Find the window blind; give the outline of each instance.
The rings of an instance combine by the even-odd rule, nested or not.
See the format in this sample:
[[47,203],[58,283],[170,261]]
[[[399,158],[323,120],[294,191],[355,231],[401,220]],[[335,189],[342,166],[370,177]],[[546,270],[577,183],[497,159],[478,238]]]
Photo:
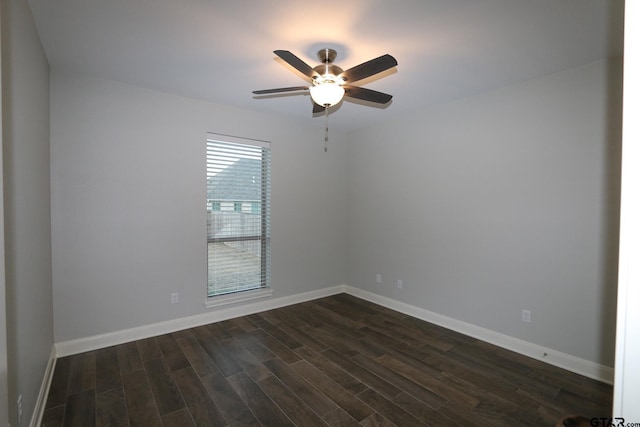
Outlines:
[[207,293],[209,297],[270,287],[270,146],[268,142],[251,140],[223,135],[207,134],[207,237],[208,271]]

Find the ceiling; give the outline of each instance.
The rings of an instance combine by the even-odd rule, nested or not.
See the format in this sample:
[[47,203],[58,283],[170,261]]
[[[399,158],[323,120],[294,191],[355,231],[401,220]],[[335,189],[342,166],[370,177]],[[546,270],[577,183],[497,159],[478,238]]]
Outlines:
[[399,65],[390,72],[361,81],[358,85],[394,95],[393,101],[383,108],[347,99],[331,110],[331,126],[340,130],[351,130],[458,99],[605,58],[622,55],[622,0],[327,0],[318,3],[284,0],[29,0],[43,46],[52,69],[85,74],[245,109],[290,116],[300,121],[314,121],[323,126],[323,117],[313,117],[310,97],[306,94],[257,97],[252,90],[304,85],[302,76],[272,53],[277,49],[289,50],[312,66],[317,65],[316,51],[327,46],[339,52],[335,63],[345,69],[386,53],[393,54]]

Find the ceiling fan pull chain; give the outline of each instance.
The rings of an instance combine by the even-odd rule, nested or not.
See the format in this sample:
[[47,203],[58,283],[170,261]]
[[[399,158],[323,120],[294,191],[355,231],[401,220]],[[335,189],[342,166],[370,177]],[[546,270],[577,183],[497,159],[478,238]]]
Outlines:
[[327,152],[328,150],[327,143],[328,145],[329,136],[328,117],[328,106],[325,106],[325,135],[324,140],[325,144],[324,148],[324,152]]

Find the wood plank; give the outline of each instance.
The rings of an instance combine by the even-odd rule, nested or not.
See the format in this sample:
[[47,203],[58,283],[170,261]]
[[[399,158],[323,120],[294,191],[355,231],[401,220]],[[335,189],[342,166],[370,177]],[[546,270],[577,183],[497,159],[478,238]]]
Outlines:
[[466,407],[461,407],[453,403],[448,402],[439,409],[438,412],[462,426],[467,427],[495,427],[495,424],[479,417],[473,410]]
[[165,361],[161,358],[155,358],[149,360],[144,363],[147,376],[157,407],[161,416],[167,414],[177,411],[185,407],[184,401]]
[[313,427],[326,427],[327,425],[316,413],[278,379],[274,376],[270,376],[259,381],[258,384],[265,394],[271,398],[296,426]]
[[554,366],[547,366],[541,363],[539,367],[533,370],[528,374],[528,378],[534,379],[536,383],[541,383],[552,386],[558,386],[562,389],[566,390],[570,390],[586,399],[603,401],[608,407],[612,401],[612,386],[583,376],[572,373]]
[[95,351],[96,365],[96,393],[99,394],[110,390],[122,388],[122,383],[120,373],[120,369],[118,361],[117,349],[114,346]]
[[95,394],[95,390],[91,389],[82,391],[76,394],[68,395],[67,400],[63,426],[66,427],[92,427],[96,425]]
[[444,381],[450,383],[455,387],[462,390],[478,399],[485,408],[498,407],[502,413],[509,414],[513,414],[513,419],[521,419],[520,415],[524,413],[528,413],[526,420],[522,421],[531,422],[539,421],[536,412],[540,405],[540,402],[523,393],[512,392],[503,394],[498,388],[487,390],[486,383],[480,385],[469,382],[466,378],[445,373],[444,377]]
[[[429,328],[439,331],[442,336],[446,336],[458,345],[459,344],[466,344],[471,345],[479,341],[478,339],[470,336],[466,335],[460,333],[435,324],[429,324]],[[418,319],[409,318],[408,321],[412,321],[425,322]]]
[[407,393],[403,393],[392,400],[393,403],[408,413],[412,415],[426,426],[441,427],[466,427],[458,423],[441,414],[440,412],[429,407],[425,404]]
[[136,341],[136,343],[140,357],[143,363],[147,361],[161,356],[161,351],[159,347],[155,337],[151,337],[153,338],[149,338]]
[[217,322],[205,325],[204,326],[210,334],[217,342],[227,340],[232,338],[233,336],[230,332],[233,327],[233,323],[228,320]]
[[352,417],[346,412],[342,408],[338,407],[325,416],[324,419],[327,424],[333,427],[361,427],[361,424]]
[[321,354],[345,371],[359,380],[370,388],[378,390],[384,395],[390,398],[392,398],[400,394],[402,390],[387,379],[368,369],[350,359],[344,357],[333,350],[329,350],[322,353]]
[[591,399],[587,399],[583,397],[579,390],[574,391],[570,391],[563,388],[559,392],[556,398],[557,401],[562,403],[565,407],[569,407],[573,409],[573,413],[584,414],[587,418],[607,416],[611,412],[611,408],[607,405],[603,405],[603,402],[598,402]]
[[130,427],[162,427],[162,423],[160,419],[158,410],[144,369],[123,374],[123,383],[125,395],[125,399],[130,425]]
[[248,332],[259,328],[251,321],[250,321],[248,317],[244,316],[243,317],[239,317],[227,320],[231,326],[231,330],[234,328],[238,328],[244,332]]
[[245,347],[241,343],[234,339],[230,339],[225,344],[225,349],[230,357],[240,366],[242,370],[250,376],[255,382],[272,375],[270,370],[261,362]]
[[229,377],[228,380],[232,387],[238,395],[257,417],[262,425],[267,426],[280,427],[295,426],[292,421],[288,418],[246,373],[243,372],[236,375]]
[[243,426],[260,427],[260,423],[248,407],[221,373],[217,373],[201,378],[202,383],[207,392],[216,405],[220,410],[228,424],[232,426]]
[[257,330],[250,333],[250,335],[266,348],[274,355],[287,363],[294,363],[300,360],[300,357],[290,349],[271,335],[262,330]]
[[546,404],[542,404],[539,408],[537,412],[542,418],[546,420],[546,425],[552,426],[556,424],[556,422],[568,414],[572,413],[571,411],[561,410],[551,407]]
[[403,410],[392,402],[388,400],[381,395],[370,389],[368,389],[358,395],[358,398],[371,407],[376,408],[376,412],[397,425],[405,427],[424,427],[423,423],[408,413]]
[[460,377],[445,374],[444,381],[459,390],[463,390],[468,394],[478,399],[479,403],[474,407],[472,412],[480,418],[493,424],[497,425],[508,419],[511,424],[524,425],[545,425],[546,421],[537,414],[538,402],[523,395],[517,393],[513,393],[505,398],[485,388],[471,383]]
[[[262,362],[276,358],[276,355],[263,345],[259,338],[255,337],[253,333],[249,333],[237,331],[234,331],[234,339],[241,344],[250,351],[253,356],[258,360]],[[255,330],[254,332],[259,330]]]
[[[280,321],[273,321],[265,320],[259,323],[260,328],[276,339],[290,350],[294,350],[301,347],[302,345],[300,342],[288,334],[284,329],[280,327]],[[260,313],[261,316],[266,316],[265,313]],[[268,316],[267,319],[275,317],[273,316]]]
[[301,361],[291,366],[297,373],[308,381],[324,394],[358,421],[361,421],[375,411],[349,392],[348,392],[321,372],[305,361]]
[[103,393],[97,394],[96,399],[96,421],[97,427],[104,427],[128,425],[127,414],[123,386],[115,389],[111,389]]
[[[196,426],[188,410],[185,408],[178,411],[162,416],[163,427],[194,427]],[[215,424],[211,424],[208,426],[214,427],[217,425]],[[224,424],[216,424],[221,426]]]
[[118,360],[121,373],[127,373],[142,369],[143,369],[143,364],[139,354],[138,348],[135,342],[130,342],[116,346],[116,350],[118,355]]
[[226,341],[218,341],[209,331],[207,327],[203,326],[203,327],[194,328],[191,330],[194,337],[225,377],[236,374],[242,371],[242,369],[230,354],[226,351]]
[[322,326],[325,324],[315,315],[309,310],[312,305],[312,302],[303,302],[295,305],[283,308],[284,312],[288,315],[296,319],[299,327],[302,328],[305,326],[313,328]]
[[363,323],[377,317],[379,313],[356,304],[350,304],[342,302],[334,298],[329,297],[325,298],[319,299],[313,301],[315,306],[327,311],[338,323],[344,323],[344,327],[347,327],[351,329],[358,330]]
[[69,384],[69,377],[71,356],[56,359],[55,367],[46,403],[46,409],[54,408],[66,404],[67,392]]
[[360,308],[358,309],[367,311],[369,315],[389,317],[396,318],[404,320],[410,317],[405,314],[383,306],[345,293],[341,293],[333,296],[331,298],[344,304],[345,310],[351,310],[354,306]]
[[70,356],[69,379],[69,384],[67,392],[70,396],[72,394],[77,394],[83,391],[90,390],[94,390],[96,386],[96,364],[95,352],[88,352]]
[[[431,358],[441,353],[435,351],[425,350],[405,343],[396,339],[391,332],[385,333],[380,329],[373,329],[368,326],[361,329],[362,333],[366,334],[366,340],[371,343],[376,345],[383,350],[377,354],[365,354],[373,359],[385,354],[390,354],[402,360],[412,359],[422,361],[432,360]],[[432,374],[437,375],[438,370],[430,366],[425,366]]]
[[64,418],[66,407],[66,405],[60,405],[58,406],[50,407],[45,410],[43,415],[41,427],[63,427]]
[[359,340],[365,337],[358,331],[360,325],[359,322],[352,320],[329,309],[318,303],[312,301],[310,309],[315,316],[322,321],[322,328],[328,328],[334,330],[339,330],[343,331],[344,337],[350,340]]
[[191,333],[189,329],[185,329],[177,331],[176,331],[169,334],[170,335],[175,339],[177,340],[178,338],[183,337],[187,335],[191,335]]
[[447,353],[459,355],[467,360],[472,359],[478,364],[489,370],[497,372],[503,372],[506,374],[517,374],[523,377],[532,372],[531,368],[525,365],[520,364],[507,358],[496,355],[491,355],[489,352],[471,344],[460,344],[448,351]]
[[326,345],[318,341],[303,330],[295,319],[287,315],[285,311],[276,310],[274,314],[281,322],[278,326],[286,333],[304,346],[318,352],[327,349]]
[[322,417],[334,410],[337,406],[332,400],[314,387],[307,381],[299,375],[289,366],[279,359],[274,359],[269,361],[265,362],[265,366],[267,366],[279,380],[283,383],[295,394],[318,414]]
[[174,372],[174,378],[183,397],[196,426],[200,427],[215,426],[222,426],[227,424],[220,410],[211,398],[195,372],[191,367]]
[[[448,357],[444,355],[435,355],[428,358],[428,364],[436,368],[448,376],[460,377],[471,383],[480,387],[486,387],[490,382],[492,391],[502,396],[513,396],[515,392],[522,384],[510,381],[501,376],[495,374],[484,369],[475,369]],[[557,389],[552,393],[555,395]]]
[[198,342],[191,334],[186,334],[177,338],[176,341],[190,363],[191,366],[195,371],[201,377],[217,373],[219,372],[218,368]]
[[[326,358],[314,351],[306,347],[303,347],[296,350],[296,353],[309,363],[317,368],[326,375],[346,390],[355,395],[361,392],[367,388],[365,384]],[[380,387],[385,389],[389,394],[393,394],[395,387],[376,376],[374,380],[372,377],[372,384],[368,384],[371,388],[373,383],[378,384],[382,384]]]
[[555,400],[555,396],[556,396],[560,389],[541,384],[540,387],[535,387],[530,384],[523,384],[516,389],[516,394],[524,396],[524,397],[536,402],[539,404],[543,404],[546,402]]
[[184,354],[173,335],[169,334],[165,334],[156,338],[159,347],[171,371],[174,371],[186,368],[190,366],[190,364],[187,358]]
[[451,384],[443,381],[428,374],[393,357],[387,355],[383,355],[375,360],[388,367],[403,376],[407,379],[420,385],[438,395],[447,401],[454,402],[472,408],[481,403],[478,399],[461,390],[451,386]]
[[[425,321],[420,319],[408,316],[395,322],[398,324],[407,327],[407,329],[414,331],[422,337],[426,343],[434,339],[442,339],[449,343],[451,347],[460,342],[460,339],[453,339],[449,336],[452,332],[442,327]],[[395,320],[386,319],[392,322]]]
[[379,413],[375,412],[361,422],[360,425],[364,427],[394,427],[397,425],[380,415]]
[[475,357],[475,346],[459,345],[446,353],[446,357],[450,360],[463,365],[467,368],[484,375],[498,378],[502,381],[517,387],[524,385],[529,385],[536,388],[545,383],[534,378],[535,372],[531,372],[524,374],[522,370],[514,371],[505,368],[494,362],[487,361],[480,357]]
[[490,425],[496,426],[503,425],[507,427],[515,425],[528,425],[537,426],[546,424],[545,420],[537,414],[533,415],[529,412],[518,408],[514,405],[506,405],[498,403],[495,399],[488,399],[479,403],[472,411],[480,419],[484,421],[488,421]]
[[[410,380],[389,368],[375,361],[364,356],[359,355],[353,358],[353,361],[367,370],[379,376],[393,385],[417,398],[430,407],[437,410],[443,405],[446,400],[434,392]],[[327,353],[331,359],[341,360],[335,355],[331,355],[331,353]]]
[[[320,328],[315,328],[312,333],[315,338],[324,343],[329,347],[342,354],[358,354],[360,353],[375,357],[379,356],[385,353],[384,347],[371,341],[347,336],[344,332],[339,329],[327,325]],[[359,334],[363,337],[365,335]]]

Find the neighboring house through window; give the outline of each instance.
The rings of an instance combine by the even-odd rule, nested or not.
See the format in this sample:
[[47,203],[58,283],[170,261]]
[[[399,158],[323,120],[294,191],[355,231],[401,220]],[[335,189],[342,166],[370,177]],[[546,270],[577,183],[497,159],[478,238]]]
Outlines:
[[270,289],[270,143],[266,142],[208,133],[207,138],[207,197],[206,201],[207,217],[207,238],[208,270],[207,295],[211,301],[225,295],[242,293],[248,296]]

